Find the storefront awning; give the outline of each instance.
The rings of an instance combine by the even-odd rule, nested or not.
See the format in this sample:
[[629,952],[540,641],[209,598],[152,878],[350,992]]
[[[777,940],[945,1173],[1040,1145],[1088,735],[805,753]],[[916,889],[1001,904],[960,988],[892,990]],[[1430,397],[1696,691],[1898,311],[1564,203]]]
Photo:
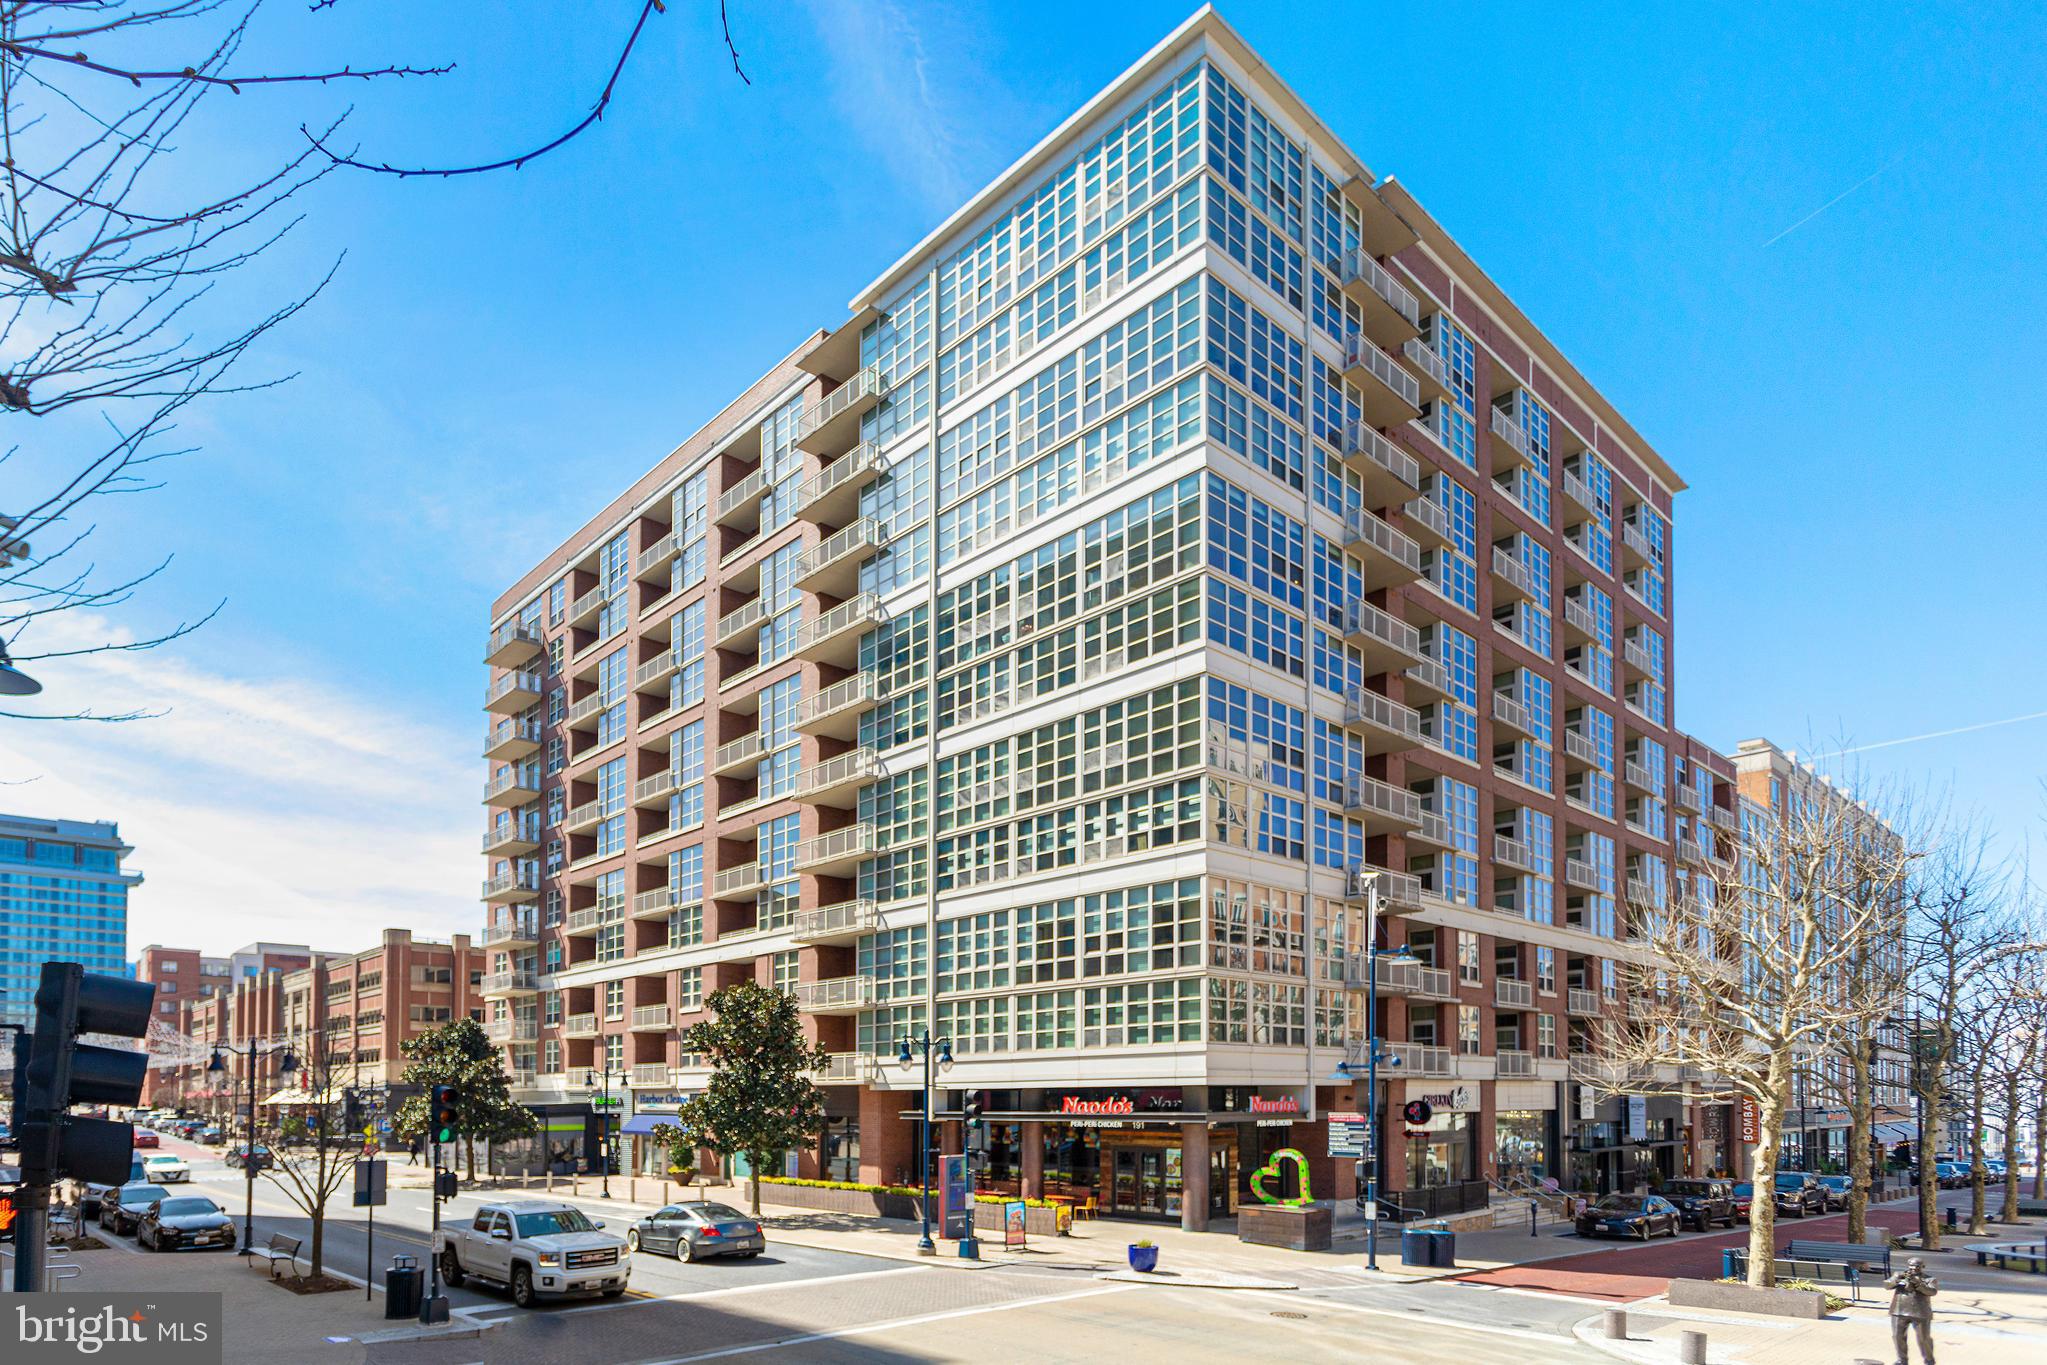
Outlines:
[[674,1124],[675,1116],[671,1114],[653,1113],[640,1113],[631,1116],[624,1122],[619,1131],[621,1136],[651,1135],[658,1124]]
[[341,1091],[331,1089],[316,1093],[293,1087],[288,1087],[274,1092],[259,1102],[265,1106],[330,1105],[341,1103],[343,1098]]
[[1917,1128],[1913,1123],[1882,1123],[1874,1125],[1872,1132],[1874,1138],[1887,1144],[1916,1140]]

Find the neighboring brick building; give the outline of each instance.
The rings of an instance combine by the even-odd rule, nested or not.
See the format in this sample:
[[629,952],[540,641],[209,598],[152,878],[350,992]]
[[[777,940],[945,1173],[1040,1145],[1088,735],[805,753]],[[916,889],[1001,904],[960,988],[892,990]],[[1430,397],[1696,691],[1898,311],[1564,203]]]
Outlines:
[[[199,1009],[204,1002],[230,994],[235,986],[264,976],[303,969],[313,959],[310,947],[265,942],[248,945],[225,957],[204,956],[198,950],[152,944],[143,949],[137,961],[137,978],[157,987],[156,1023],[192,1037],[204,1036],[207,1041],[238,1035],[230,1032],[229,1017],[234,1008],[231,1004],[212,1009]],[[179,1106],[179,1096],[211,1089],[219,1078],[208,1078],[200,1066],[152,1067],[145,1082],[143,1104]]]

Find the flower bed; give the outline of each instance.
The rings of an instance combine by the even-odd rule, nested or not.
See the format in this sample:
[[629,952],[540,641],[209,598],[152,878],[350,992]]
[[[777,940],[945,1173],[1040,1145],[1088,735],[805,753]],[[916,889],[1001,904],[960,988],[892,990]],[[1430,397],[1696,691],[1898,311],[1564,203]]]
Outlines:
[[[922,1194],[917,1188],[777,1177],[762,1177],[762,1201],[822,1211],[908,1220],[919,1220]],[[976,1195],[975,1224],[977,1230],[1001,1232],[1004,1206],[1013,1201],[995,1195]],[[1026,1201],[1026,1230],[1028,1235],[1049,1236],[1056,1234],[1056,1207],[1043,1200]],[[939,1216],[935,1197],[931,1213],[934,1220]]]

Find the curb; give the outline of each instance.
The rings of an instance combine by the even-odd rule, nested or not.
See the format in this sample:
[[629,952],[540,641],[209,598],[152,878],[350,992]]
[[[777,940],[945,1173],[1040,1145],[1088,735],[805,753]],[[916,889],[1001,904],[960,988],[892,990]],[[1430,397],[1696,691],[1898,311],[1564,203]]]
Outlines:
[[1170,1272],[1155,1271],[1143,1273],[1127,1270],[1095,1275],[1096,1280],[1128,1284],[1149,1285],[1170,1288],[1195,1288],[1254,1291],[1298,1291],[1300,1285],[1273,1281],[1262,1281],[1224,1275],[1202,1276],[1183,1276]]
[[393,1328],[358,1334],[351,1339],[360,1344],[367,1345],[424,1340],[461,1340],[476,1339],[503,1326],[508,1319],[481,1321],[472,1320],[452,1321],[445,1326],[420,1326]]

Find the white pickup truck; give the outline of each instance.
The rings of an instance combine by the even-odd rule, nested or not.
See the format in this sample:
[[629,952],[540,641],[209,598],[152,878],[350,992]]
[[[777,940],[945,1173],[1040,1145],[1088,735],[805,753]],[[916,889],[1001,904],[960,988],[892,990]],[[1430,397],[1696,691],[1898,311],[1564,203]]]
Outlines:
[[603,1231],[604,1223],[591,1221],[581,1210],[560,1201],[535,1199],[487,1203],[476,1210],[472,1222],[441,1227],[436,1234],[434,1250],[445,1284],[459,1288],[468,1278],[509,1287],[515,1303],[526,1308],[541,1298],[595,1295],[613,1299],[625,1291],[631,1267],[625,1239]]

